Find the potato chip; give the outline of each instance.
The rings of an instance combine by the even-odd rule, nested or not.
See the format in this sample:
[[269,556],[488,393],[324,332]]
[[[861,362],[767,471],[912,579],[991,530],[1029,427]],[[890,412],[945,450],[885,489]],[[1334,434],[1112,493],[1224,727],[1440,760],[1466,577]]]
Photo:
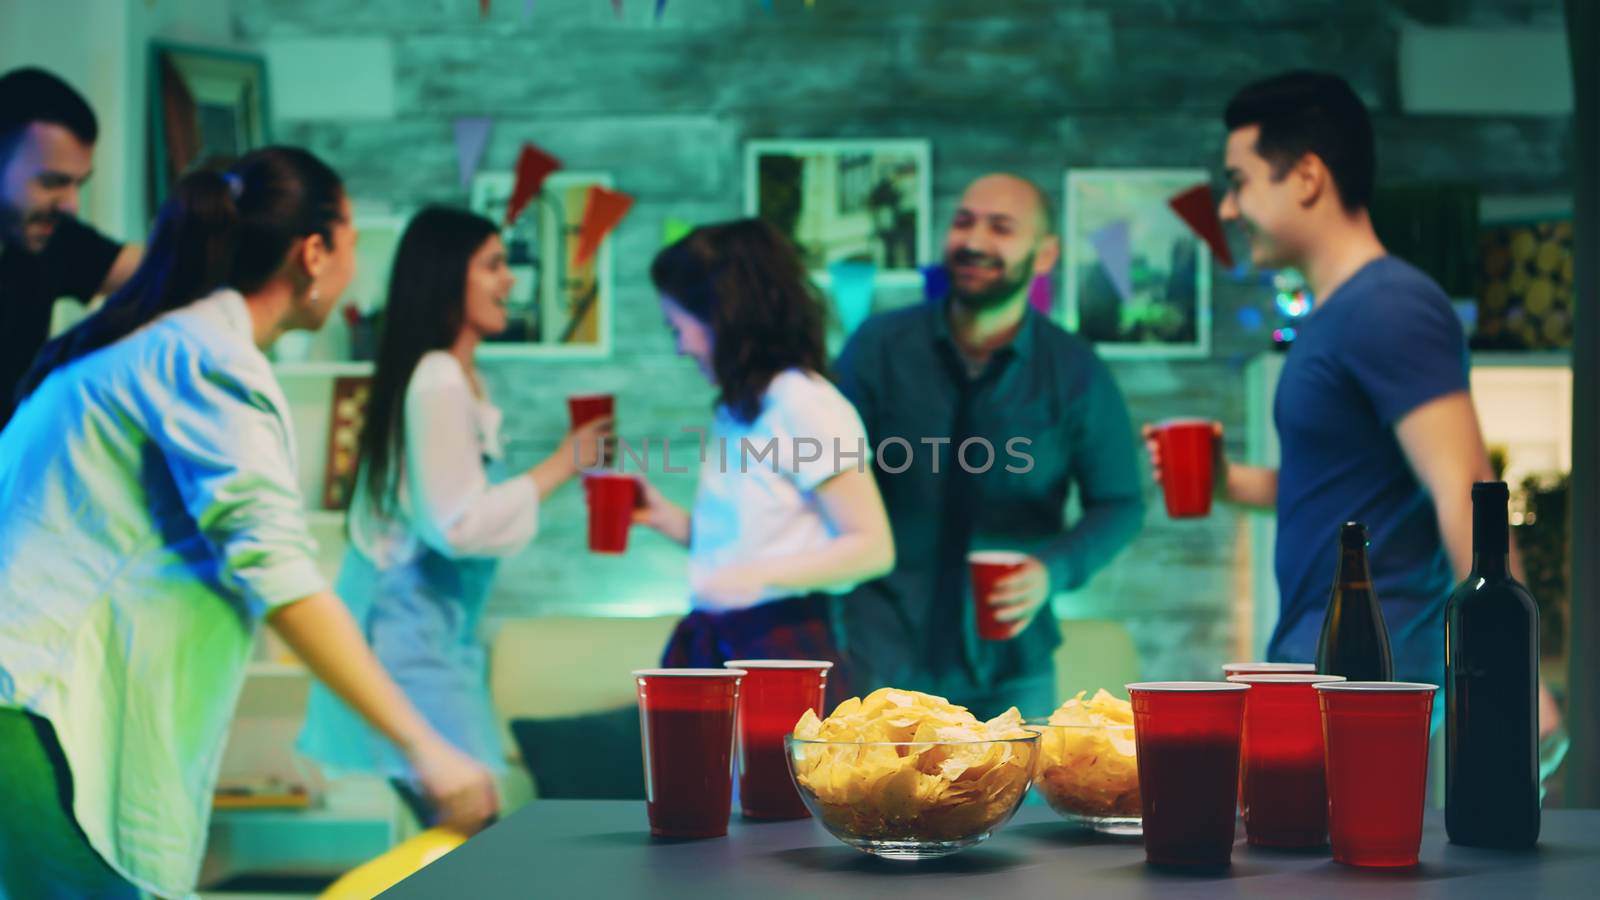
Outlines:
[[1041,728],[1040,767],[1034,781],[1056,812],[1099,818],[1141,816],[1141,807],[1131,705],[1101,689],[1087,702],[1082,691],[1061,705],[1049,718],[1050,728]]
[[825,720],[807,712],[794,727],[795,739],[835,742],[796,747],[794,768],[801,787],[815,799],[819,814],[829,827],[860,837],[884,840],[942,841],[963,839],[998,824],[1013,811],[1030,781],[1037,752],[1036,744],[1019,741],[1031,736],[1015,707],[986,722],[941,697],[885,687],[865,697],[842,701]]

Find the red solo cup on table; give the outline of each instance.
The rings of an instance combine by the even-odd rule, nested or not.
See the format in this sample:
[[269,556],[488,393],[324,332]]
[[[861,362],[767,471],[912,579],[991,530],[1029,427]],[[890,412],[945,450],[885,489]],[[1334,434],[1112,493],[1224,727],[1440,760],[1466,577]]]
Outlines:
[[1240,776],[1240,807],[1250,845],[1290,848],[1320,847],[1327,843],[1327,795],[1324,771],[1324,746],[1316,684],[1345,681],[1344,677],[1315,674],[1262,674],[1229,676],[1228,681],[1252,686],[1246,697]]
[[808,709],[820,717],[826,714],[823,708],[827,676],[834,663],[823,660],[736,660],[723,663],[725,667],[744,670],[739,708],[737,753],[742,814],[747,818],[772,820],[804,818],[810,816],[791,778],[784,739]]
[[1311,663],[1236,662],[1222,665],[1222,669],[1225,677],[1240,675],[1281,674],[1315,674],[1316,666]]
[[571,427],[575,429],[592,420],[614,415],[614,395],[610,394],[570,395],[567,400]]
[[987,640],[1005,640],[1010,638],[1014,623],[1002,622],[996,618],[996,608],[990,604],[990,599],[997,584],[1006,577],[1021,570],[1026,564],[1028,557],[1021,553],[1008,551],[981,551],[968,554],[968,558],[976,616],[977,628],[980,638]]
[[1151,682],[1126,685],[1132,703],[1147,862],[1154,865],[1220,867],[1231,863],[1244,707],[1250,685],[1221,682]]
[[629,531],[638,497],[638,483],[633,477],[617,473],[589,472],[583,478],[589,517],[588,527],[589,549],[595,553],[622,553],[626,551]]
[[1335,682],[1313,685],[1319,696],[1325,748],[1330,843],[1334,860],[1353,866],[1404,867],[1418,863],[1424,810],[1430,719],[1437,685],[1400,682]]
[[1157,423],[1153,430],[1161,458],[1161,478],[1166,508],[1170,518],[1202,517],[1209,514],[1213,496],[1215,425],[1214,421],[1199,419],[1174,419]]
[[679,838],[717,837],[726,834],[731,811],[732,771],[736,713],[744,670],[725,668],[721,669],[647,669],[634,671],[640,714],[648,818],[652,835]]

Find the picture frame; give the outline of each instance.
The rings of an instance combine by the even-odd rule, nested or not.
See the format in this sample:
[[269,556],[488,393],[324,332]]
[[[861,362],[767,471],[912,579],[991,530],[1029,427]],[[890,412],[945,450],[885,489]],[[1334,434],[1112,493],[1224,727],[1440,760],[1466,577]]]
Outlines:
[[269,87],[264,56],[230,49],[152,41],[149,58],[149,210],[153,217],[178,179],[195,165],[214,158],[235,158],[271,143]]
[[920,284],[922,276],[917,266],[930,258],[931,186],[930,142],[920,139],[754,140],[745,145],[745,214],[770,221],[794,241],[808,270],[820,285],[829,283],[828,266],[843,261],[871,262],[878,269],[873,281],[886,284]]
[[1205,169],[1190,169],[1068,169],[1064,175],[1063,242],[1063,280],[1065,301],[1059,314],[1061,325],[1093,344],[1100,355],[1109,358],[1204,358],[1211,354],[1211,251],[1168,204],[1169,199],[1211,178]]
[[[521,358],[528,357],[590,359],[610,357],[612,347],[612,321],[614,312],[612,244],[614,235],[608,235],[592,258],[576,270],[572,264],[591,187],[613,188],[613,177],[607,172],[562,171],[551,173],[524,213],[501,233],[516,282],[507,304],[511,325],[504,334],[481,342],[478,353],[485,358]],[[470,209],[498,223],[504,220],[506,205],[515,184],[514,172],[479,172],[471,183]]]

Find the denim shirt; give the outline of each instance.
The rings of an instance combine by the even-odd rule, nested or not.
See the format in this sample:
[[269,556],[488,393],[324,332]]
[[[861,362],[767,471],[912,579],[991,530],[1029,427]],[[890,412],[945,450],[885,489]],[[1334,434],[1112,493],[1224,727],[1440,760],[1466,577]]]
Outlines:
[[97,853],[118,873],[144,890],[170,897],[194,890],[222,753],[258,622],[269,610],[327,589],[317,566],[298,487],[288,406],[267,359],[253,343],[250,314],[240,294],[225,290],[165,315],[139,331],[53,372],[18,409],[0,440],[0,705],[27,709],[51,721],[72,772],[74,818]]
[[[876,473],[894,532],[898,561],[895,572],[858,590],[837,607],[844,642],[853,658],[866,660],[876,680],[911,688],[953,692],[1049,675],[1060,632],[1048,605],[1019,637],[1005,642],[978,641],[965,558],[970,550],[1001,549],[1028,552],[1048,567],[1052,592],[1078,589],[1136,536],[1144,518],[1138,445],[1122,397],[1106,367],[1086,344],[1029,309],[1011,343],[997,350],[974,377],[950,335],[945,303],[930,303],[877,316],[862,324],[836,362],[837,382],[862,415],[878,463]],[[1076,522],[1067,522],[1067,501],[1076,490],[1083,512]]]

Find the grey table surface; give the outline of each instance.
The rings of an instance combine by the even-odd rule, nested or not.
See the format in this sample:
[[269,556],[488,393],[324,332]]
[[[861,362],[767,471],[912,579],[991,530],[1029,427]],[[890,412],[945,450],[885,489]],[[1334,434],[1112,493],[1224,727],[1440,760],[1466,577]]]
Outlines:
[[650,838],[642,801],[535,801],[384,894],[384,898],[635,898],[816,898],[904,897],[910,900],[997,900],[1001,897],[1078,897],[1291,898],[1395,897],[1508,898],[1600,896],[1600,810],[1546,810],[1539,847],[1519,853],[1470,849],[1446,843],[1441,813],[1428,812],[1418,867],[1404,870],[1357,869],[1334,863],[1325,848],[1319,852],[1266,851],[1237,842],[1227,871],[1209,874],[1165,871],[1145,866],[1140,840],[1108,838],[1073,830],[1043,806],[1028,806],[986,843],[942,860],[908,863],[873,858],[840,844],[812,820],[771,823],[747,822],[734,814],[727,837],[694,841],[660,841]]

